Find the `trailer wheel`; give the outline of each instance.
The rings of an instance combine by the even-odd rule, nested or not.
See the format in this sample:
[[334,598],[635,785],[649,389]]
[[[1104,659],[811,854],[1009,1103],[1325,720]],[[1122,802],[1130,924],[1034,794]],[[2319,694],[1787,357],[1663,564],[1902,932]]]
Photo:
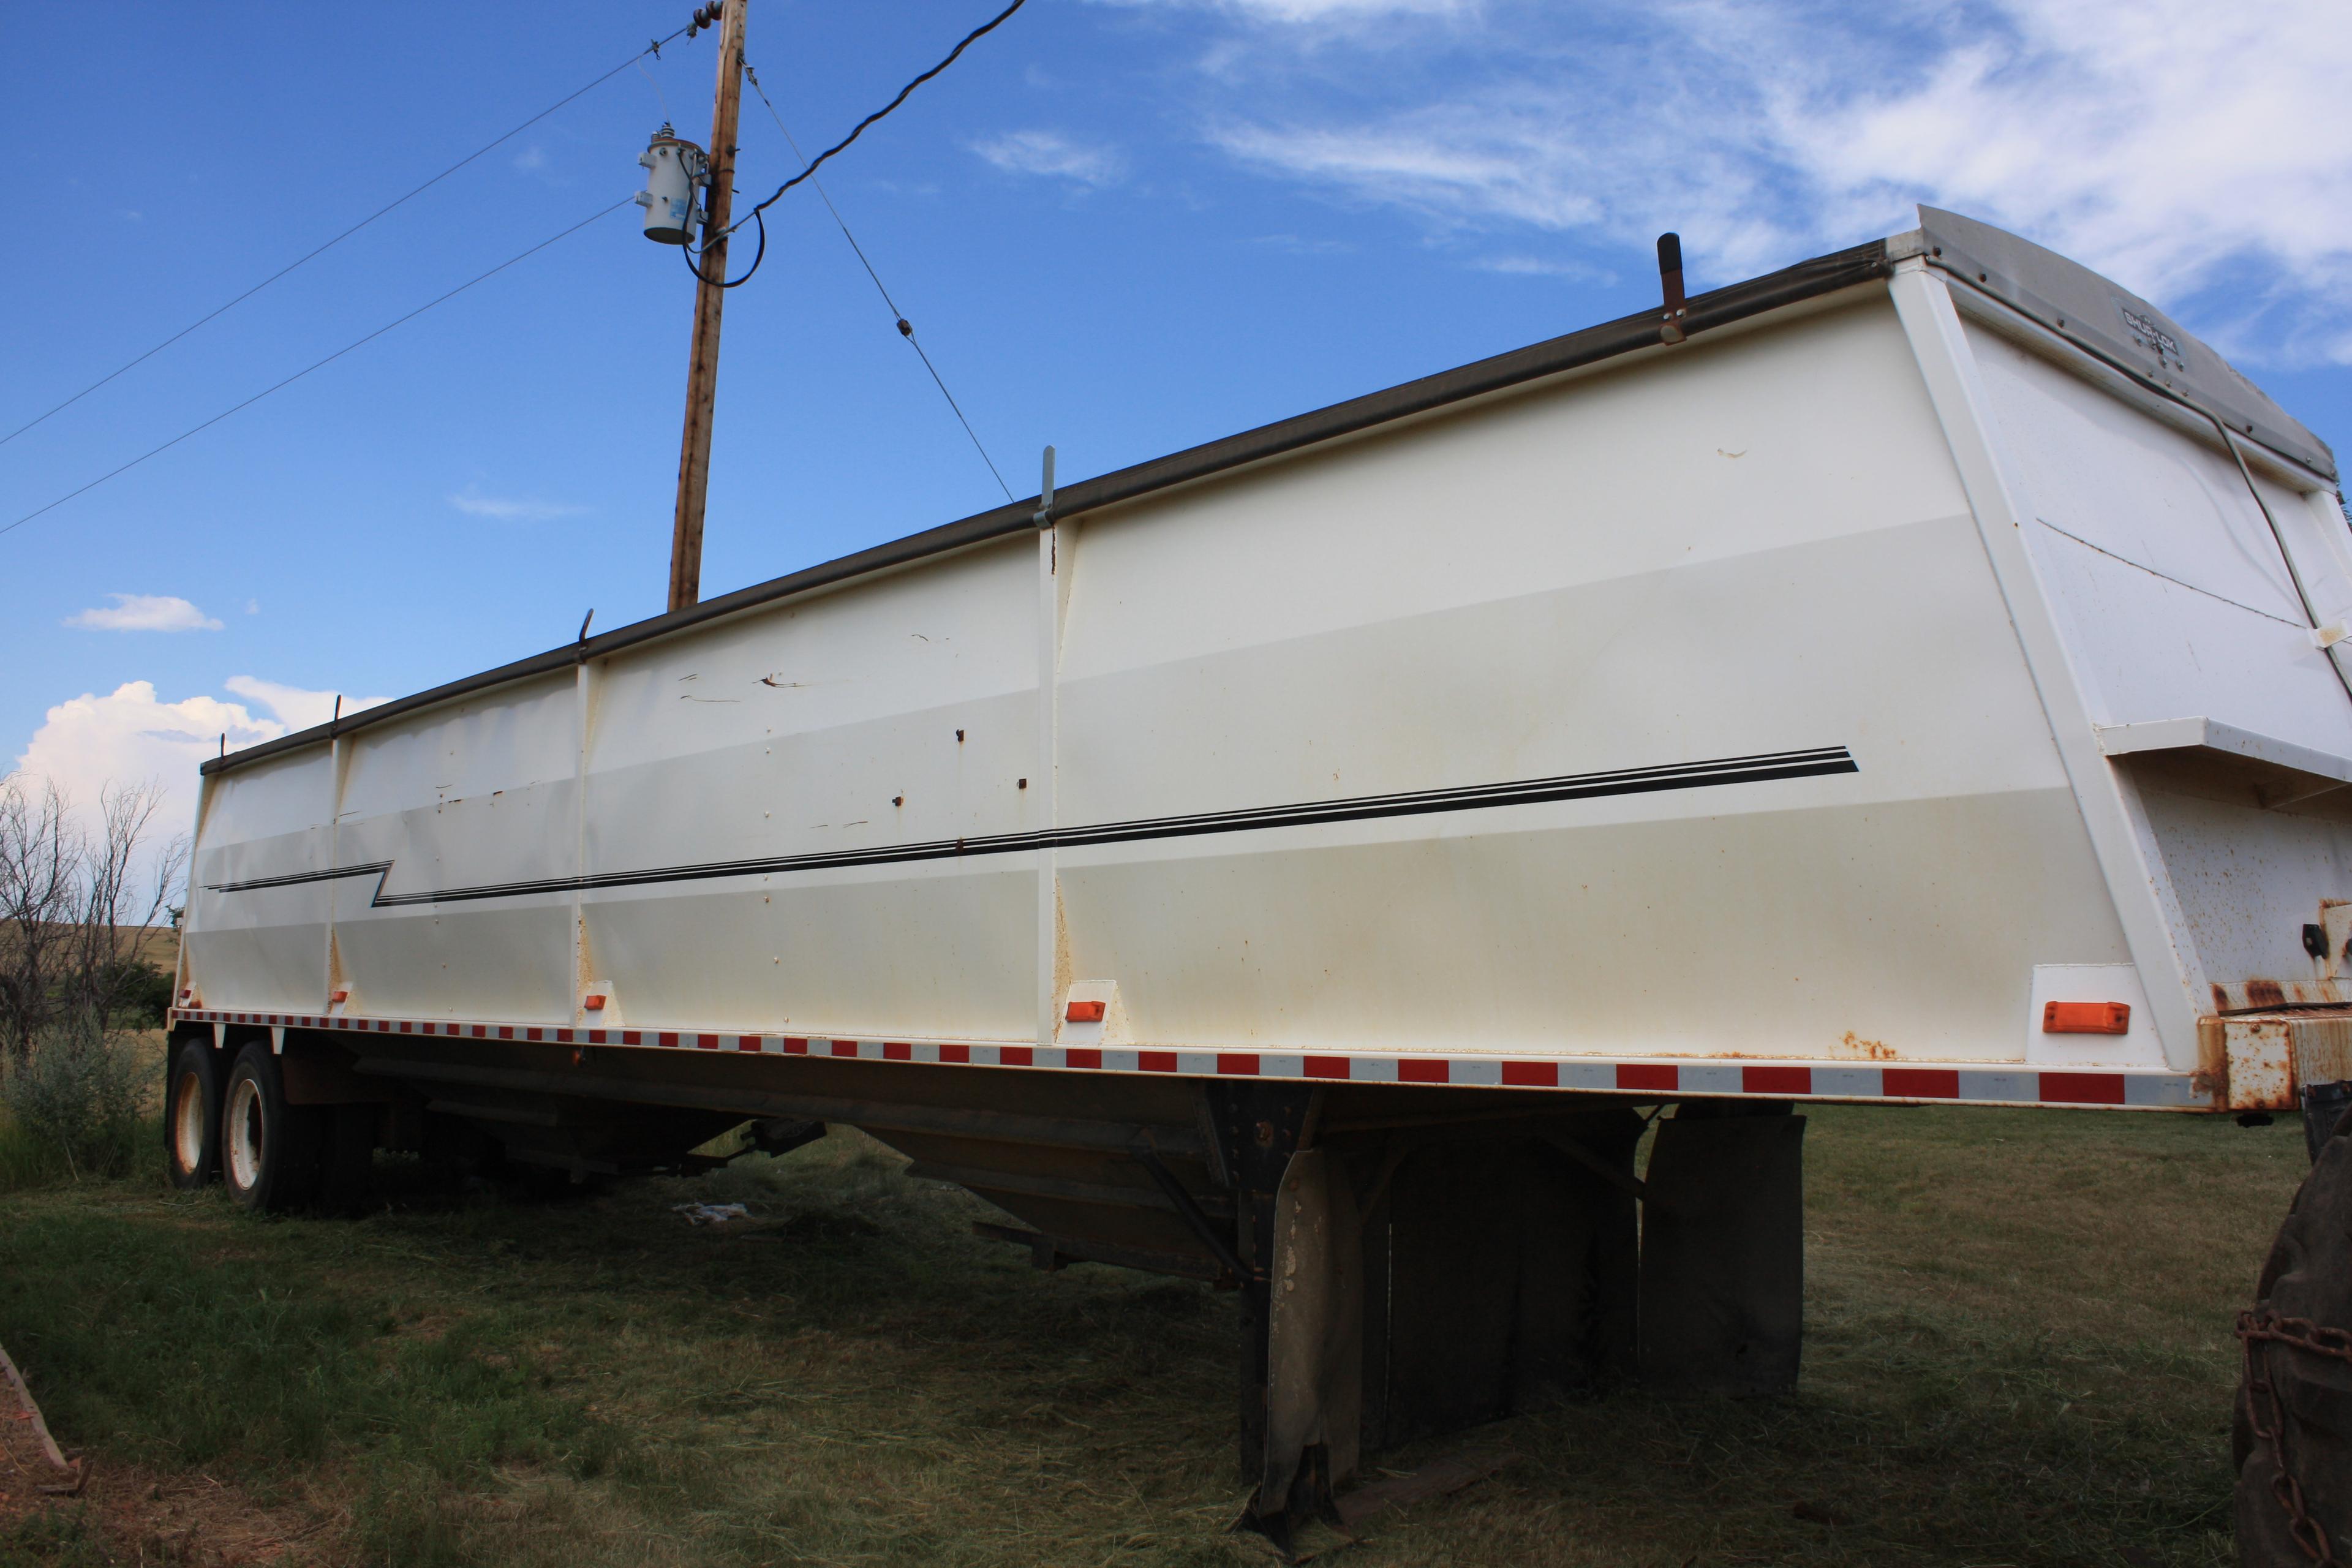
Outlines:
[[287,1103],[278,1059],[263,1041],[246,1045],[231,1071],[224,1092],[220,1142],[220,1165],[226,1185],[244,1206],[260,1212],[284,1212],[302,1206],[314,1195],[321,1152],[318,1110]]
[[169,1173],[173,1185],[183,1190],[198,1189],[210,1183],[218,1173],[221,1099],[218,1069],[210,1045],[200,1039],[188,1039],[173,1053],[167,1073],[164,1132]]

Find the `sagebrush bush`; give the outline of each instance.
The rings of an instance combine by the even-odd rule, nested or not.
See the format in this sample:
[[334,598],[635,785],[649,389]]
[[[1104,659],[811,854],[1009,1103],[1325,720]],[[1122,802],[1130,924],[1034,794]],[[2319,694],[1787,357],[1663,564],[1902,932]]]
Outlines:
[[0,1079],[0,1106],[11,1126],[0,1131],[12,1147],[5,1162],[14,1185],[39,1178],[45,1169],[76,1178],[88,1174],[121,1175],[131,1168],[138,1145],[145,1077],[132,1041],[90,1019],[73,1019],[41,1033],[28,1057],[15,1063]]

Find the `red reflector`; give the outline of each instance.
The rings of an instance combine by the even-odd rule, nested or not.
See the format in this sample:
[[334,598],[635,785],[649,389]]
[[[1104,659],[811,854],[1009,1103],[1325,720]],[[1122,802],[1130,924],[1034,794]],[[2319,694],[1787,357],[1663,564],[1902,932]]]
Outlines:
[[347,989],[337,989],[331,993],[331,1004],[342,1004],[348,1000],[349,993]]
[[1742,1068],[1742,1089],[1745,1093],[1761,1095],[1810,1095],[1811,1091],[1811,1068],[1801,1067],[1751,1066]]
[[604,994],[589,994],[583,999],[583,1007],[587,1010],[602,1010],[606,1005],[607,998]]
[[1910,1068],[1889,1068],[1883,1070],[1882,1085],[1884,1096],[1892,1099],[1957,1099],[1958,1095],[1958,1075],[1956,1069]]
[[2112,1002],[2096,1003],[2052,1001],[2045,1005],[2042,1026],[2044,1033],[2124,1035],[2129,1031],[2130,1005]]
[[1101,1022],[1106,1018],[1107,1004],[1100,1000],[1090,1001],[1072,1001],[1068,1004],[1066,1016],[1067,1022],[1079,1023]]
[[2067,1073],[2045,1071],[2040,1074],[2040,1098],[2043,1102],[2123,1105],[2127,1103],[2126,1078],[2121,1073]]

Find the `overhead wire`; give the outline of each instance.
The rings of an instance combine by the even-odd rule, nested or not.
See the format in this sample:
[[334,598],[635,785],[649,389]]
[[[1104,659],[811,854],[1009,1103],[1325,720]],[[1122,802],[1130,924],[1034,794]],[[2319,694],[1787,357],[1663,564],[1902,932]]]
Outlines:
[[708,253],[709,247],[708,242],[699,252],[689,242],[679,247],[682,257],[690,272],[698,280],[723,289],[737,288],[749,281],[763,261],[766,240],[763,214],[750,215],[757,220],[758,247],[751,266],[739,277],[730,280],[709,277],[702,269],[699,258]]
[[[820,181],[810,182],[885,302],[900,334],[917,354],[1009,501],[1015,498],[986,448],[915,334],[912,324],[897,305],[871,261],[856,240]],[[757,77],[755,70],[747,61],[744,73],[796,158],[805,157]]]
[[666,94],[662,90],[658,81],[650,71],[646,69],[643,62],[648,51],[642,52],[631,62],[644,77],[654,92],[663,115],[664,123],[675,124],[675,117],[667,105]]
[[770,196],[753,207],[744,219],[737,219],[726,231],[705,241],[726,238],[750,218],[756,217],[794,186],[812,178],[820,166],[856,142],[866,130],[904,103],[916,89],[933,79],[955,62],[972,43],[990,33],[1020,10],[1026,0],[1013,0],[1001,12],[966,35],[939,63],[908,81],[887,105],[866,117],[840,141],[819,154],[798,174],[786,180]]
[[282,279],[590,91],[642,61],[648,54],[658,58],[660,47],[698,29],[692,23],[665,37],[653,40],[627,59],[524,121],[310,250],[264,279],[0,438],[0,445],[5,445]]
[[[665,37],[652,40],[646,48],[499,137],[331,238],[231,300],[8,435],[0,437],[0,445],[11,440],[138,364],[303,265],[523,131],[597,86],[635,65],[646,53],[658,57],[659,47],[681,36],[690,36],[709,24],[699,11],[694,22]],[[634,198],[625,198],[516,255],[266,388],[79,487],[0,527],[0,534],[9,533],[61,505],[105,483],[291,384],[425,312],[633,202]],[[761,237],[761,256],[764,254],[764,210],[794,186],[811,179],[821,165],[856,142],[864,131],[902,105],[914,90],[951,66],[972,43],[1002,25],[1025,4],[1025,0],[1014,0],[990,20],[967,34],[939,63],[908,81],[887,105],[863,119],[840,141],[824,152],[751,211],[747,217],[759,220]],[[1004,482],[943,383],[919,344],[915,344],[919,353],[990,468],[1002,488]],[[740,218],[714,239],[722,239],[742,226]],[[903,333],[913,343],[912,331],[900,317]],[[867,269],[879,288],[881,282],[867,261]],[[782,130],[781,116],[777,116],[779,130]],[[866,261],[862,249],[858,250],[861,261]],[[844,223],[845,237],[849,234]]]
[[624,198],[498,264],[213,416],[69,492],[0,527],[0,534],[6,534],[262,400],[525,259],[632,204],[635,198]]

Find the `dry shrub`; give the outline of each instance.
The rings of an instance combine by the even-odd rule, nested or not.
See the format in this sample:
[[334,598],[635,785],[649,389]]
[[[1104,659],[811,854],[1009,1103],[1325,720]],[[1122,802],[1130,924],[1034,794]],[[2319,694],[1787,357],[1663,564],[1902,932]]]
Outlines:
[[107,1030],[88,1016],[62,1022],[42,1032],[29,1053],[3,1070],[0,1079],[0,1190],[89,1175],[121,1175],[132,1168],[139,1147],[146,1075],[132,1038]]

